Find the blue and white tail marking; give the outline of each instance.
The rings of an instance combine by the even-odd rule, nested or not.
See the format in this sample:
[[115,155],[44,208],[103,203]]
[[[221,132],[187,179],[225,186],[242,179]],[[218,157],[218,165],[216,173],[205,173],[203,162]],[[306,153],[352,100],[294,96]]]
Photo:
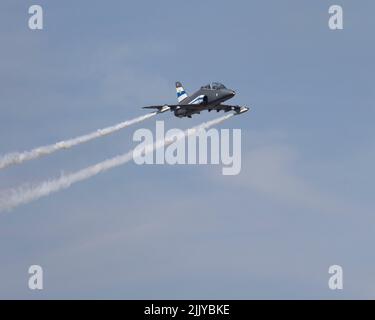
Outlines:
[[187,93],[185,91],[180,82],[176,82],[176,86],[177,98],[179,103],[181,102],[188,97]]

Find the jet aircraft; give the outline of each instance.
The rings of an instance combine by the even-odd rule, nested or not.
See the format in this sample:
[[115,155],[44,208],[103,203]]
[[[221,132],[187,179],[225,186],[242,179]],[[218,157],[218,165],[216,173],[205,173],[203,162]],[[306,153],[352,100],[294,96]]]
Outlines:
[[184,89],[180,82],[176,82],[176,88],[178,104],[171,104],[148,106],[142,108],[151,109],[157,109],[160,114],[169,110],[173,112],[175,116],[180,118],[187,117],[191,118],[192,114],[199,114],[201,111],[206,110],[210,111],[215,110],[218,112],[222,110],[225,112],[233,111],[237,114],[243,113],[249,110],[249,108],[245,106],[222,104],[227,100],[233,98],[235,95],[235,90],[227,89],[223,84],[216,82],[203,86],[196,92],[189,96]]

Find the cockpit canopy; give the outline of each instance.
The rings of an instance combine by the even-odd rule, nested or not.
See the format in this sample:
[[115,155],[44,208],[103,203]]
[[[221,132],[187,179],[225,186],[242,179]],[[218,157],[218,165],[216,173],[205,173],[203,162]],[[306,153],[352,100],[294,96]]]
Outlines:
[[200,87],[203,89],[214,89],[212,90],[226,89],[226,87],[222,84],[218,82],[212,82],[211,84],[207,84],[207,85]]

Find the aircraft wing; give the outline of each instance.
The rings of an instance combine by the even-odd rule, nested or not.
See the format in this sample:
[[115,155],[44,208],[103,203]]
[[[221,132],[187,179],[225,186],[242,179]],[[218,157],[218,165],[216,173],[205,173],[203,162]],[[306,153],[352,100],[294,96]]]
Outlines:
[[244,106],[234,105],[230,105],[220,104],[212,108],[212,110],[221,111],[227,112],[232,111],[236,112],[238,114],[243,113],[249,110],[250,109]]
[[195,111],[202,111],[202,107],[206,109],[212,110],[223,111],[227,112],[232,111],[236,112],[238,114],[245,112],[249,110],[247,107],[235,105],[231,105],[219,104],[220,105],[209,107],[211,106],[204,106],[200,104],[181,104],[177,105],[159,105],[142,107],[145,109],[156,109],[161,113],[165,112],[165,111],[169,110],[173,111],[177,109],[185,109],[185,110],[194,112]]
[[167,105],[158,105],[142,107],[145,109],[156,109],[161,113],[165,112],[169,110],[173,111],[180,108],[193,111],[201,110],[203,106],[199,105],[187,104],[171,105],[165,104]]

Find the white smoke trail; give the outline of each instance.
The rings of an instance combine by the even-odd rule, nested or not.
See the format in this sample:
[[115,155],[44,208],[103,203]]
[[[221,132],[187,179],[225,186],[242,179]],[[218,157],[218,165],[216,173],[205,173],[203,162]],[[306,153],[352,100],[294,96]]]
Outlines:
[[40,147],[36,148],[32,150],[19,153],[18,152],[10,153],[0,157],[0,169],[13,165],[22,163],[26,161],[32,160],[55,152],[64,149],[68,149],[72,147],[80,144],[85,143],[100,137],[108,135],[125,128],[131,125],[141,122],[154,116],[158,113],[157,112],[154,112],[126,121],[119,123],[119,124],[102,129],[96,131],[82,136],[67,140],[58,142],[54,144]]
[[[126,153],[104,161],[81,170],[67,175],[63,175],[59,178],[52,180],[46,181],[34,186],[27,185],[5,191],[0,194],[0,212],[11,209],[22,204],[25,204],[38,199],[49,195],[60,190],[67,189],[73,184],[90,178],[100,173],[124,164],[132,160],[133,158],[152,152],[157,149],[172,144],[177,139],[164,139],[157,141],[151,145],[145,146],[143,150],[134,151],[134,149]],[[218,124],[232,117],[235,114],[228,114],[224,116],[201,124],[185,131],[183,135],[177,138],[179,140],[195,134],[201,129],[205,129]]]

